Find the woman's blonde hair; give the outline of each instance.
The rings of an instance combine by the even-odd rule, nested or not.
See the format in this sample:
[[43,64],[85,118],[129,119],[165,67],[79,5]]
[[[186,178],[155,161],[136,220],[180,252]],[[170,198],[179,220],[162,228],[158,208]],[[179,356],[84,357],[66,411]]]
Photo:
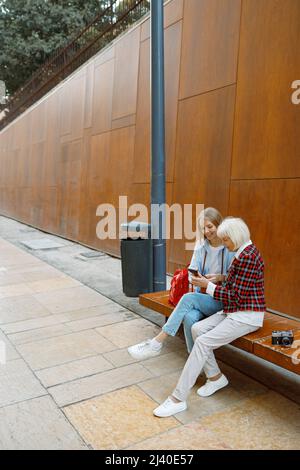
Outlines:
[[233,243],[235,250],[239,249],[242,245],[250,240],[250,232],[248,227],[244,221],[240,218],[230,217],[226,217],[218,228],[217,232],[217,236],[220,238],[229,237]]
[[[198,217],[197,222],[198,227],[200,235],[202,232],[203,234],[203,230],[204,220],[207,219],[217,227],[222,223],[223,219],[223,218],[220,212],[216,209],[212,207],[208,207],[202,211],[201,212]],[[205,236],[204,234],[204,238],[206,238]]]

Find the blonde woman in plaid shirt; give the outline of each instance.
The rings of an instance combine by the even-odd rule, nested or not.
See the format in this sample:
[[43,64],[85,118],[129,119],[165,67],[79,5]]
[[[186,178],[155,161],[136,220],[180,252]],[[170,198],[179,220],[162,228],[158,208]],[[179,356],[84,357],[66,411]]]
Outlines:
[[203,276],[193,278],[193,284],[206,289],[207,294],[223,303],[223,310],[208,318],[194,324],[192,328],[192,333],[195,343],[177,384],[171,396],[161,405],[154,410],[154,415],[160,417],[167,417],[183,411],[187,408],[186,400],[205,364],[206,372],[208,379],[205,385],[196,391],[201,396],[206,398],[225,386],[228,382],[220,371],[213,352],[217,348],[230,343],[240,337],[255,331],[263,325],[264,313],[266,308],[264,293],[264,262],[258,250],[251,241],[249,229],[243,220],[238,218],[226,218],[218,228],[217,234],[227,248],[236,253],[229,269],[227,278],[223,286],[216,286]]

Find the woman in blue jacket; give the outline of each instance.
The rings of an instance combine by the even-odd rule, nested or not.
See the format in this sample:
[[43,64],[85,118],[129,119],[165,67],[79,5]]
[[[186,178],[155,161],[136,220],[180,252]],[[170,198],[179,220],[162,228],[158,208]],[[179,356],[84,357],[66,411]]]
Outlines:
[[[175,336],[182,322],[184,325],[184,330],[187,347],[189,353],[191,352],[194,343],[191,330],[193,324],[223,309],[223,304],[206,294],[202,294],[197,286],[194,292],[188,293],[183,296],[158,335],[154,339],[149,339],[143,342],[128,348],[129,354],[136,359],[142,360],[159,355],[162,349],[163,343],[168,336]],[[217,230],[223,219],[220,213],[215,208],[206,208],[200,215],[198,219],[198,229],[204,233],[204,242],[196,244],[190,266],[190,268],[196,270],[214,284],[222,283],[225,279],[228,270],[234,253],[229,252],[227,248],[223,246],[221,241],[217,236]]]

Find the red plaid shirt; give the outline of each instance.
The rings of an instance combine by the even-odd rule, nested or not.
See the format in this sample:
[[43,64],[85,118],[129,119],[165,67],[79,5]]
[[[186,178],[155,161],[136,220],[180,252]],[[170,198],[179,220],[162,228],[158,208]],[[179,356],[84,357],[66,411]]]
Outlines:
[[223,309],[224,313],[230,313],[240,311],[266,311],[264,292],[264,262],[257,248],[252,243],[243,250],[238,258],[234,258],[228,272],[226,280],[222,286],[216,286],[214,293],[214,298],[219,301],[222,301],[224,307]]

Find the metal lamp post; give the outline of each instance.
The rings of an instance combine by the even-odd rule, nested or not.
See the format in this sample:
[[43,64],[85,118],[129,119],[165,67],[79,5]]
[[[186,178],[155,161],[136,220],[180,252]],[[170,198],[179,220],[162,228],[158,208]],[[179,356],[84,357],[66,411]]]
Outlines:
[[153,215],[152,209],[152,230],[158,235],[153,238],[153,286],[155,291],[166,290],[166,242],[164,234],[165,214],[165,210],[164,206],[166,201],[165,188],[165,104],[164,81],[164,21],[163,0],[151,0],[151,151],[152,161],[151,166],[152,170],[151,181],[151,208],[160,206],[160,216],[158,221]]

